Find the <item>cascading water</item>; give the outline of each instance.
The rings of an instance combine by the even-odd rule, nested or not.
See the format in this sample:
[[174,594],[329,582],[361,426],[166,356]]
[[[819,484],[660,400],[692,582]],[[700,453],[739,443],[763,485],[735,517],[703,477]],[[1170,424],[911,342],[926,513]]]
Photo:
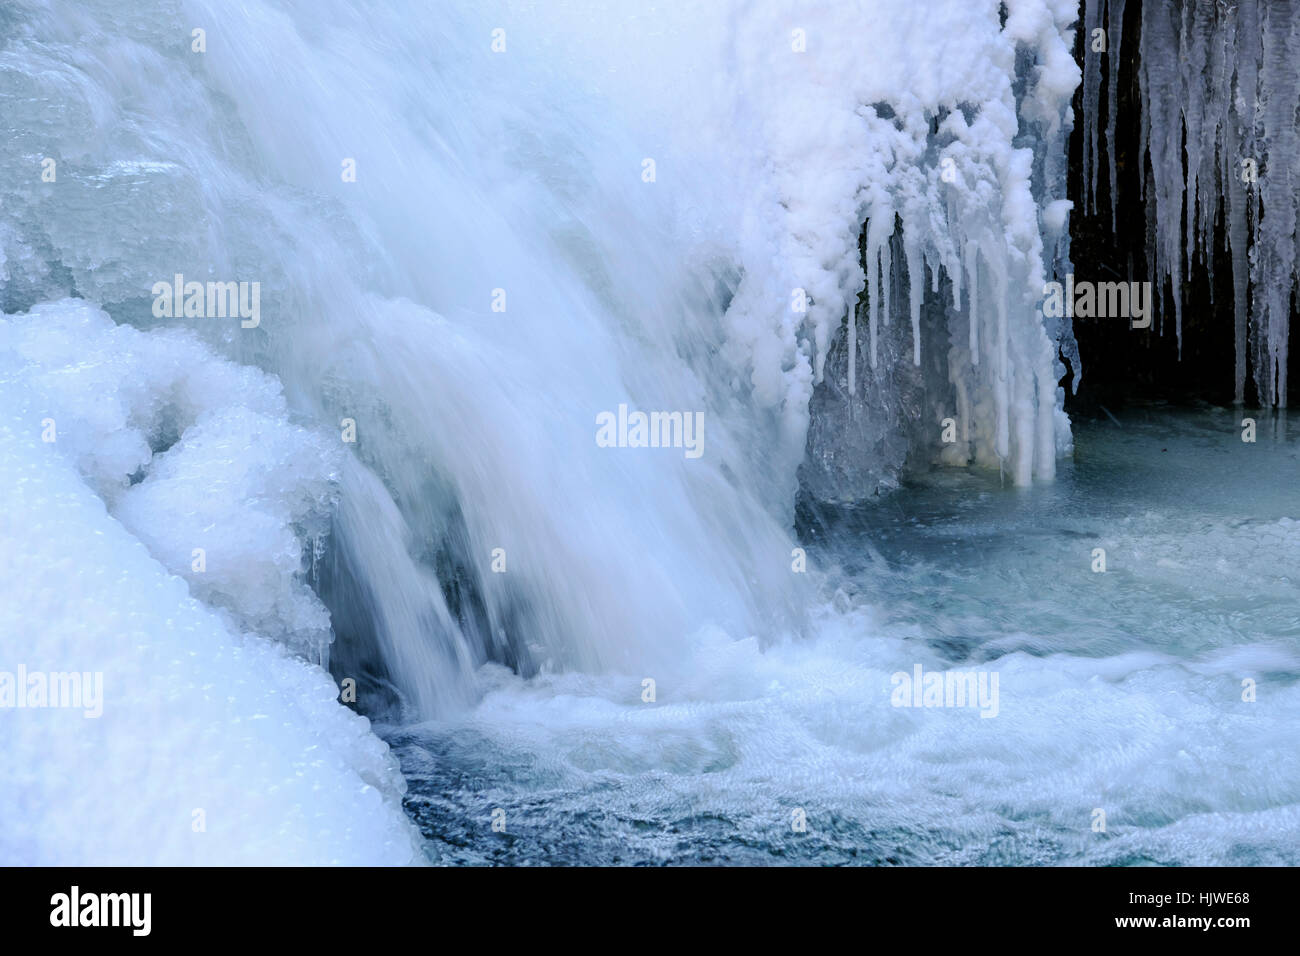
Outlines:
[[[392,677],[422,714],[465,704],[468,669],[487,655],[533,668],[547,662],[600,667],[636,651],[652,660],[701,619],[714,618],[746,634],[791,603],[788,535],[761,505],[765,487],[790,481],[755,471],[744,448],[774,443],[761,417],[747,421],[728,372],[713,356],[720,344],[719,277],[686,263],[634,163],[627,170],[599,106],[559,111],[561,81],[528,43],[494,57],[487,10],[462,23],[399,7],[367,18],[374,49],[356,48],[351,5],[187,5],[137,14],[149,30],[120,30],[115,2],[68,17],[20,6],[7,57],[49,67],[76,121],[42,129],[46,97],[16,98],[31,140],[11,143],[9,176],[44,257],[65,267],[32,279],[28,299],[75,291],[103,304],[120,320],[153,324],[141,293],[172,274],[261,280],[263,308],[258,329],[198,328],[237,356],[273,367],[299,411],[320,422],[356,421],[356,450],[343,468],[334,541],[350,579],[334,590],[365,606],[344,613],[369,623]],[[596,414],[620,405],[706,412],[707,457],[609,453],[594,443]],[[134,258],[105,261],[65,247],[56,231],[92,200],[113,212],[95,229],[106,238],[139,232],[146,246]],[[435,573],[442,561],[456,567],[484,611],[481,620],[452,619]],[[58,190],[21,174],[29,163],[50,152],[64,160]],[[203,25],[207,50],[197,55],[176,23]],[[90,21],[105,41],[88,47],[76,42]],[[90,96],[130,108],[96,115]],[[143,155],[161,157],[156,168],[123,167]],[[504,550],[506,575],[488,571],[497,548]],[[356,163],[356,182],[343,182],[343,162]],[[97,139],[113,144],[82,160]]]
[[[0,10],[0,288],[7,478],[20,490],[4,532],[25,550],[44,503],[25,476],[39,475],[88,518],[64,517],[36,587],[50,590],[77,553],[107,535],[146,596],[92,628],[58,616],[36,647],[52,659],[71,648],[118,677],[126,702],[103,718],[116,740],[159,723],[149,700],[200,700],[152,759],[209,793],[234,765],[291,807],[311,804],[294,786],[332,795],[320,812],[300,814],[283,859],[407,860],[397,773],[379,741],[333,703],[320,670],[279,654],[269,639],[353,682],[400,758],[425,853],[437,859],[675,859],[681,854],[893,861],[1134,860],[1175,855],[1202,804],[1231,819],[1197,859],[1264,851],[1249,837],[1252,813],[1286,819],[1297,801],[1293,760],[1244,800],[1217,783],[1240,739],[1281,739],[1285,714],[1261,708],[1219,737],[1217,695],[1247,663],[1290,673],[1295,656],[1261,640],[1224,656],[1168,627],[1156,652],[1088,624],[1118,599],[1085,574],[1088,551],[1102,537],[1154,603],[1178,603],[1176,585],[1142,577],[1145,561],[1178,564],[1199,532],[1169,500],[1124,525],[1137,494],[1086,471],[1050,486],[1073,440],[1058,380],[1080,364],[1069,323],[1040,308],[1045,285],[1070,271],[1065,146],[1072,124],[1074,3],[1039,0],[844,3],[813,11],[764,2],[607,9],[598,4],[360,4],[335,0],[16,1]],[[244,860],[274,844],[240,836],[257,814],[222,823],[231,840],[173,846],[164,826],[206,800],[189,784],[138,799],[142,816],[95,850],[101,859]],[[890,708],[890,673],[998,663],[1004,683],[1000,718]],[[258,283],[257,318],[160,315],[155,288],[184,281]],[[898,527],[820,504],[860,502],[932,463],[957,465]],[[694,447],[634,447],[623,425],[638,410],[703,422]],[[1046,593],[1065,580],[1089,596],[1019,625],[989,607],[1029,581]],[[1178,786],[1130,761],[1136,790],[1106,776],[1099,725],[1140,759],[1185,755]],[[1113,845],[1093,845],[1075,823],[1103,799],[1118,800],[1134,829]],[[482,818],[497,807],[535,838],[526,849],[486,847]],[[949,565],[953,525],[985,544],[997,574]],[[988,504],[1004,478],[1035,504],[1048,535]],[[71,858],[73,844],[53,835],[0,846],[30,859]],[[1257,516],[1278,549],[1298,546],[1284,502]],[[1239,564],[1265,560],[1217,512],[1213,529]],[[70,745],[56,755],[110,780],[117,766]],[[31,762],[45,738],[36,724],[0,757]],[[1074,488],[1120,527],[1071,518]],[[188,661],[217,658],[225,699]],[[791,843],[791,812],[815,821],[813,839]],[[1,794],[0,807],[42,804],[36,790]],[[598,438],[605,415],[618,423],[618,448]],[[47,418],[61,434],[51,452],[38,437]],[[189,740],[215,742],[197,771]],[[1285,425],[1266,468],[1284,468]],[[269,712],[279,737],[247,731]],[[89,569],[72,586],[103,587]]]
[[[789,32],[774,9],[705,17],[684,10],[659,16],[648,49],[643,18],[602,14],[603,56],[583,49],[580,9],[530,16],[491,7],[434,18],[399,5],[367,13],[363,30],[351,3],[189,4],[139,11],[123,28],[115,3],[82,5],[76,17],[21,4],[13,15],[7,60],[27,65],[11,97],[28,135],[9,144],[21,247],[62,266],[9,285],[10,305],[73,291],[101,304],[118,320],[153,326],[143,293],[173,274],[261,281],[263,308],[258,328],[199,327],[210,342],[275,371],[299,412],[318,422],[356,421],[358,441],[343,470],[326,601],[376,643],[388,674],[424,715],[466,704],[468,671],[488,657],[529,671],[548,664],[595,668],[677,658],[676,642],[707,620],[741,636],[798,626],[787,526],[808,419],[808,388],[823,377],[828,340],[865,281],[856,261],[859,224],[870,216],[866,262],[892,272],[886,240],[897,212],[903,225],[900,266],[917,364],[925,270],[955,277],[949,390],[971,456],[987,466],[1005,460],[1017,483],[1053,474],[1061,429],[1053,344],[1033,306],[1044,272],[1031,178],[1035,150],[1012,143],[1021,126],[1048,136],[1039,157],[1059,152],[1073,67],[1042,70],[1016,102],[1014,55],[1064,60],[1063,21],[1027,4],[1001,30],[993,7],[975,17],[986,45],[930,51],[931,87],[898,101],[925,26],[892,5],[837,15],[893,39],[840,89],[825,64],[855,59],[843,22],[826,13]],[[704,413],[707,454],[696,460],[650,452],[613,455],[593,442],[595,416],[619,406]],[[730,54],[737,86],[700,98],[685,128],[696,132],[747,106],[732,141],[681,134],[677,96]],[[144,246],[130,258],[88,254],[68,219],[92,203],[109,214],[94,230],[100,244],[137,232]],[[638,71],[672,55],[689,73],[650,83]],[[57,190],[30,174],[48,153],[64,160]],[[57,126],[40,115],[56,93],[73,119]],[[40,97],[30,87],[32,62],[49,71]],[[1055,173],[1037,190],[1044,204],[1063,186]],[[459,583],[456,615],[446,605],[448,577]],[[601,78],[576,95],[567,86],[583,75]],[[769,101],[753,91],[770,82],[783,90]],[[507,573],[489,570],[499,548]],[[811,34],[815,56],[796,48]],[[104,42],[77,43],[88,29]]]

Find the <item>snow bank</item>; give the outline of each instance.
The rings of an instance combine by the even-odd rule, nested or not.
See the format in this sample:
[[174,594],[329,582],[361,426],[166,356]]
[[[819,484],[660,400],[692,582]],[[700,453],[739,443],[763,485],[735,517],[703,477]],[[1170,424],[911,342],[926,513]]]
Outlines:
[[[299,579],[299,545],[293,530],[329,497],[326,440],[288,424],[277,382],[263,373],[219,360],[184,332],[139,333],[79,300],[65,300],[0,320],[0,486],[6,490],[0,533],[0,672],[102,674],[102,716],[87,717],[83,708],[6,708],[0,711],[0,759],[8,769],[0,786],[0,862],[7,864],[215,864],[408,863],[416,854],[399,798],[406,787],[386,746],[337,701],[338,689],[325,672],[293,655],[280,643],[244,630],[250,624],[291,643],[328,634],[328,618]],[[175,576],[191,569],[190,544],[207,545],[207,572]]]
[[40,395],[42,417],[52,420],[56,443],[110,510],[170,572],[185,578],[195,596],[228,612],[233,626],[286,642],[322,663],[331,637],[328,615],[305,581],[313,554],[300,541],[318,541],[327,530],[343,451],[337,439],[290,424],[279,382],[259,370],[221,360],[184,330],[146,332],[114,324],[107,315],[79,299],[37,306],[8,320],[2,344],[18,364],[9,370],[10,381]]

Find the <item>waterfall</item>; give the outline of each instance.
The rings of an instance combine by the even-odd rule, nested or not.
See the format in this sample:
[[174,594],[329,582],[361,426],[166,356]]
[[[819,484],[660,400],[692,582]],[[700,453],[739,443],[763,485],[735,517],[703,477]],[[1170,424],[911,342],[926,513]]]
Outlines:
[[[0,863],[644,863],[1292,863],[1299,857],[1300,760],[1292,743],[1300,703],[1294,422],[1215,406],[1130,405],[1067,417],[1063,384],[1083,368],[1071,313],[1074,258],[1117,271],[1135,236],[1173,297],[1163,326],[1079,324],[1094,369],[1133,369],[1205,330],[1200,270],[1231,271],[1237,397],[1283,406],[1295,275],[1297,26],[1294,2],[1078,3],[1067,0],[654,0],[239,0],[5,0],[0,7],[0,660]],[[1214,359],[1228,326],[1183,367]],[[1146,188],[1133,216],[1117,190]]]
[[[1018,485],[1051,477],[1070,440],[1057,382],[1072,346],[1068,321],[1043,316],[1042,287],[1068,263],[1063,153],[1075,83],[1069,4],[945,1],[922,17],[908,4],[866,2],[792,14],[778,4],[667,5],[653,13],[577,2],[539,9],[503,3],[453,5],[431,16],[425,4],[188,0],[132,4],[21,0],[5,9],[0,81],[11,129],[3,151],[2,305],[11,312],[72,294],[153,335],[182,324],[219,353],[275,375],[296,418],[344,441],[330,536],[312,539],[310,579],[332,614],[335,673],[366,665],[397,686],[416,714],[443,714],[472,700],[474,669],[489,660],[520,670],[646,668],[672,661],[702,626],[764,639],[801,630],[806,577],[792,572],[792,511],[802,465],[839,464],[819,479],[826,497],[862,497],[876,471],[896,477],[907,454],[1001,469]],[[261,284],[260,322],[159,318],[149,290],[175,275]],[[701,417],[704,453],[600,446],[597,422],[621,408]],[[869,419],[885,450],[829,431],[838,415]],[[940,441],[943,419],[959,420],[958,443]],[[43,158],[57,161],[57,182],[40,180]],[[936,37],[933,16],[965,26]]]

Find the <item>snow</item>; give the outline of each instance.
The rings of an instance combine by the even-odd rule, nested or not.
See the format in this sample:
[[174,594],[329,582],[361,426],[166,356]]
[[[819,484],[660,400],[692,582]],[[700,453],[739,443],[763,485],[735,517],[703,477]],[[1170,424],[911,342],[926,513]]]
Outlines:
[[[277,383],[259,371],[222,361],[183,333],[139,333],[79,300],[65,300],[0,320],[0,486],[5,489],[0,534],[0,670],[103,673],[103,716],[87,718],[77,709],[7,709],[0,713],[0,760],[9,769],[0,783],[0,861],[6,865],[411,863],[420,858],[399,802],[405,785],[386,746],[337,701],[338,689],[325,671],[288,652],[286,644],[243,629],[240,622],[281,620],[266,632],[284,640],[327,625],[288,569],[274,566],[295,553],[286,521],[329,482],[309,453],[311,439],[286,421]],[[168,565],[189,562],[189,542],[209,545],[208,588],[186,583]],[[181,436],[169,452],[151,455],[148,442],[169,413]],[[277,448],[260,448],[236,427],[241,422]],[[138,468],[148,476],[132,487],[125,479]],[[220,611],[195,599],[200,595],[231,607]],[[41,441],[51,417],[56,441]]]
[[57,443],[117,519],[172,573],[185,578],[196,597],[229,612],[234,627],[284,641],[317,661],[324,661],[331,636],[328,615],[308,585],[303,569],[313,557],[310,543],[325,535],[336,496],[343,446],[337,438],[290,423],[279,382],[259,370],[220,359],[182,329],[143,332],[113,323],[106,314],[78,299],[37,306],[7,321],[2,342],[16,364],[8,369],[8,380],[40,397],[43,416],[54,420]]

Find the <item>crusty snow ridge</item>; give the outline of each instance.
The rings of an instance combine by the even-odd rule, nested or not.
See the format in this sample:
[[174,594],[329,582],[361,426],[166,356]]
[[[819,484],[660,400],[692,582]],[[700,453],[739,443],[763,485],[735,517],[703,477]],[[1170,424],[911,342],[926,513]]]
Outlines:
[[[329,635],[328,616],[298,577],[301,555],[293,527],[330,496],[329,444],[287,421],[278,383],[258,370],[223,361],[179,329],[140,333],[81,300],[66,300],[0,318],[0,483],[6,495],[0,521],[0,672],[100,675],[101,698],[91,707],[51,707],[52,699],[5,700],[0,758],[7,770],[0,780],[0,865],[127,865],[405,864],[422,858],[399,802],[406,785],[386,745],[338,701],[338,688],[321,668],[286,651],[318,654]],[[206,548],[206,571],[194,573],[190,551],[196,541]]]

